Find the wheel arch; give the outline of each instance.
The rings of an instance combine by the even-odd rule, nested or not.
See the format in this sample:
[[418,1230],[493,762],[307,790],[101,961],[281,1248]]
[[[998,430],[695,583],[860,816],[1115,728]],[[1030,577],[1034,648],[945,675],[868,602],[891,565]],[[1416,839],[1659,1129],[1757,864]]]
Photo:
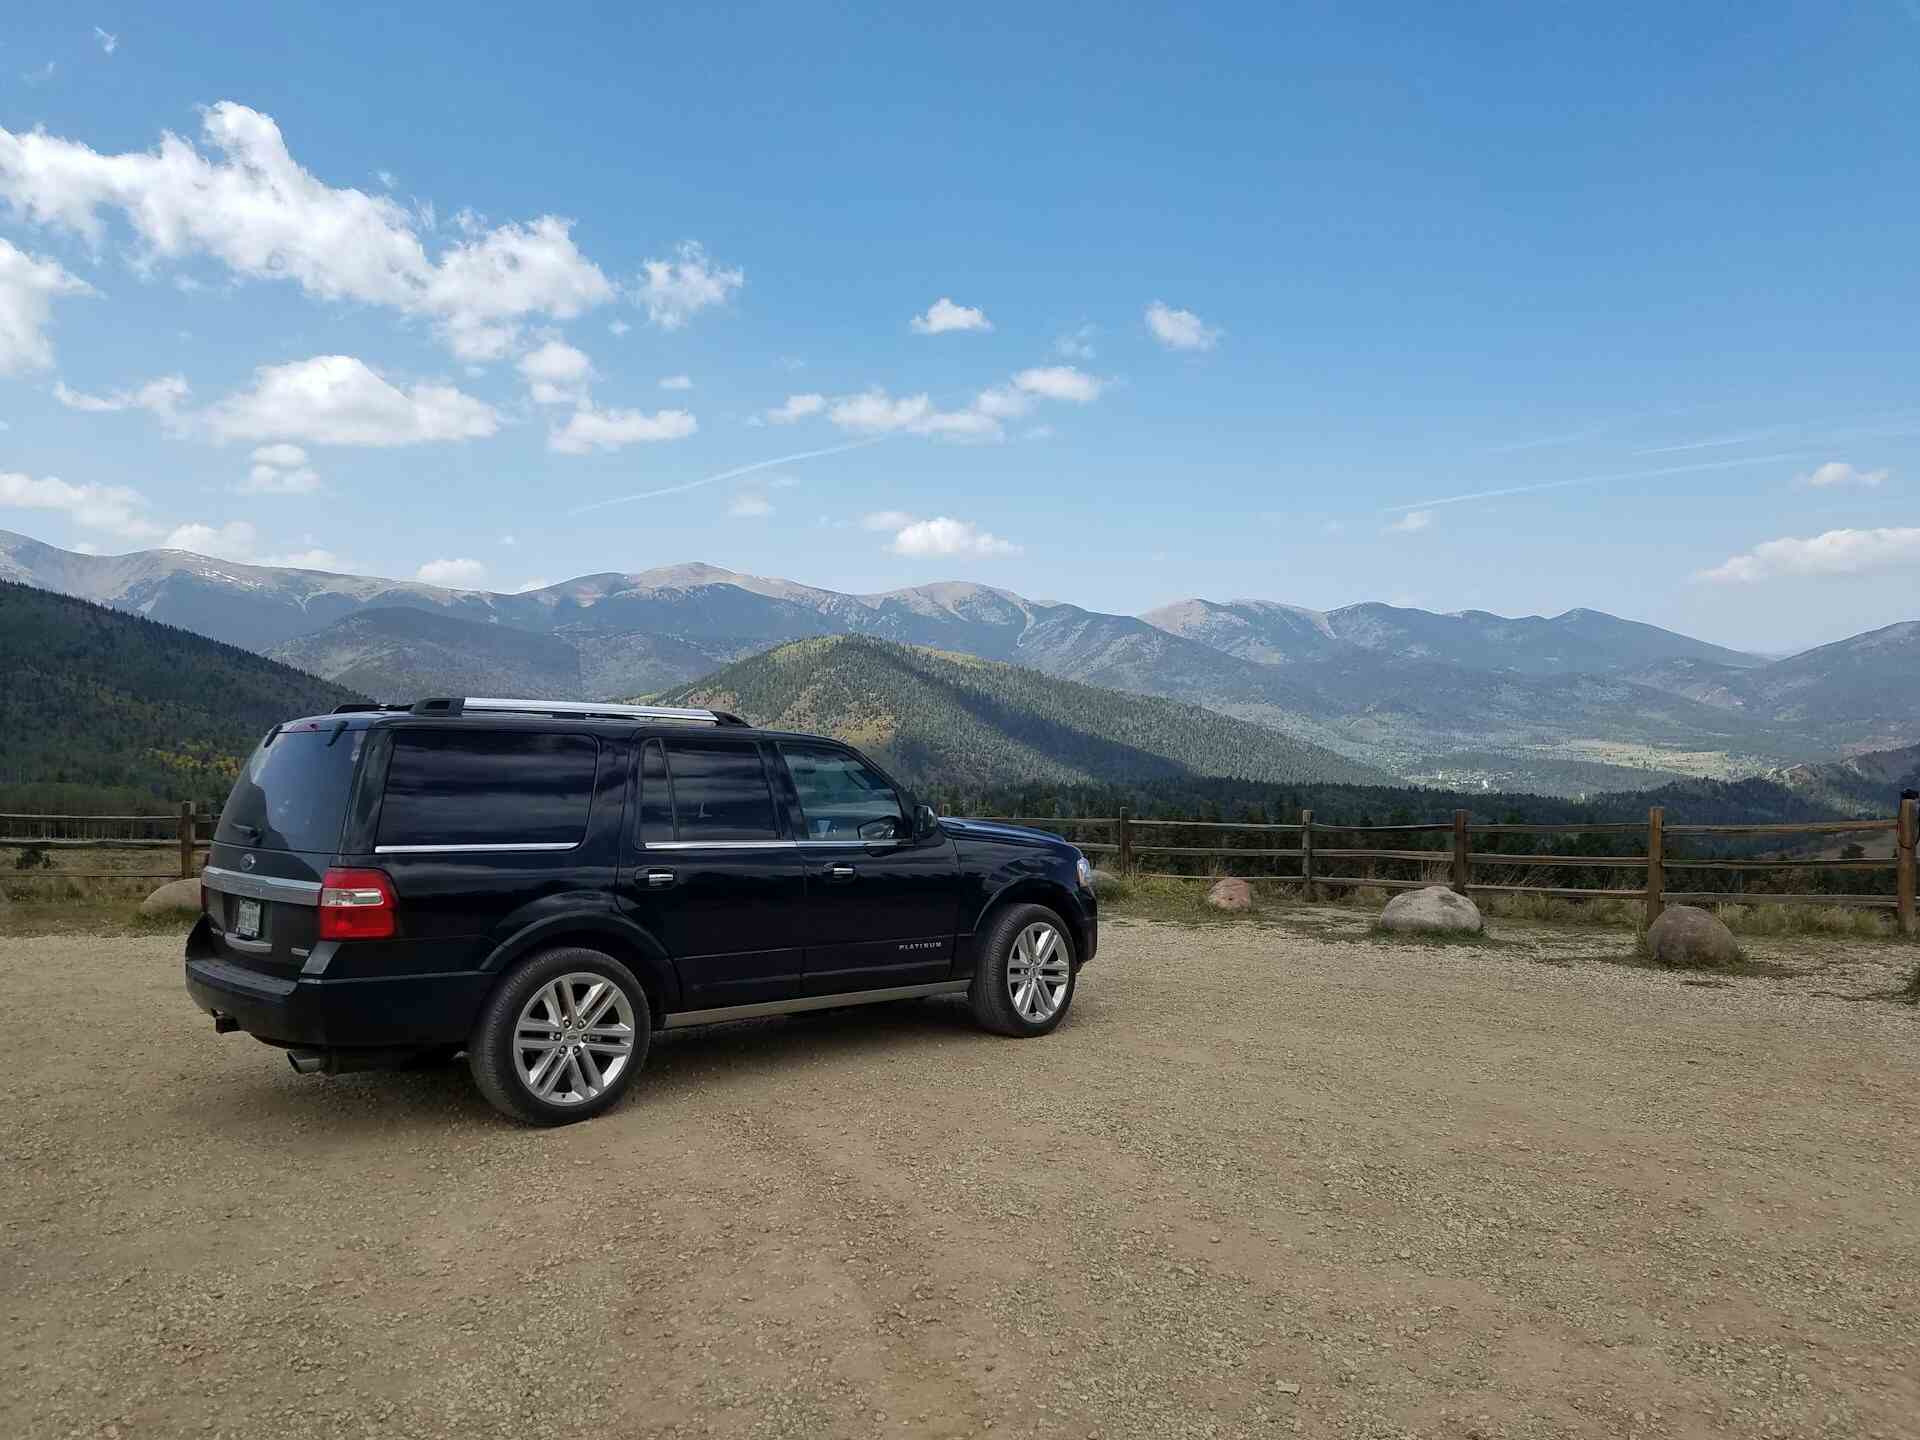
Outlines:
[[1087,929],[1084,916],[1064,885],[1041,876],[1027,876],[1010,881],[994,892],[980,910],[968,941],[970,969],[977,969],[979,942],[995,915],[1011,904],[1028,903],[1043,905],[1055,913],[1067,928],[1073,941],[1076,970],[1084,960],[1087,950]]
[[546,917],[517,931],[497,946],[482,967],[493,976],[496,987],[515,966],[532,955],[561,946],[574,945],[600,950],[625,964],[640,982],[652,1013],[653,1028],[659,1029],[667,1015],[682,1007],[679,977],[663,947],[641,927],[614,914],[603,912],[583,912]]

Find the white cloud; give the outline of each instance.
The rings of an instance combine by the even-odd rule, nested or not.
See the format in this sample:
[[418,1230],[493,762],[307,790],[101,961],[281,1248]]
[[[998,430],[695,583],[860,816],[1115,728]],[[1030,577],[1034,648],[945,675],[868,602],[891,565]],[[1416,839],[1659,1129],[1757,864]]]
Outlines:
[[53,350],[45,332],[50,316],[52,298],[61,295],[93,295],[93,288],[50,259],[29,255],[0,237],[0,376],[49,367],[53,362]]
[[57,400],[67,408],[90,413],[118,412],[133,409],[148,411],[164,420],[174,420],[179,404],[191,391],[183,376],[175,375],[152,380],[132,390],[121,390],[95,396],[73,390],[60,381],[56,381],[54,391]]
[[333,355],[257,369],[253,389],[223,399],[203,415],[215,439],[298,440],[314,444],[383,447],[487,437],[495,433],[500,420],[491,406],[448,385],[420,383],[403,392],[355,357]]
[[1157,300],[1146,307],[1145,318],[1147,328],[1156,340],[1169,349],[1189,351],[1212,350],[1223,333],[1217,328],[1209,327],[1192,311],[1172,308]]
[[1920,566],[1920,528],[1837,529],[1809,538],[1785,537],[1763,543],[1699,574],[1698,578],[1719,583],[1750,583],[1781,578],[1850,576]]
[[460,589],[477,589],[485,579],[485,567],[480,561],[469,558],[444,558],[425,562],[417,569],[416,578],[420,581],[445,588]]
[[1011,555],[1020,553],[1020,547],[993,535],[968,522],[947,517],[938,517],[907,524],[897,532],[889,548],[902,556],[974,555],[979,556]]
[[256,448],[250,457],[254,462],[286,468],[304,465],[308,458],[307,453],[297,445],[281,443]]
[[1872,471],[1863,471],[1845,462],[1831,461],[1821,465],[1802,479],[1804,484],[1818,488],[1857,486],[1868,488],[1878,487],[1890,477],[1890,471],[1884,468]]
[[952,332],[991,331],[993,327],[981,309],[958,305],[949,298],[941,297],[922,314],[912,318],[911,327],[914,332],[925,335],[933,335]]
[[661,378],[658,383],[659,388],[671,391],[689,391],[694,388],[694,383],[688,375],[680,374]]
[[265,556],[254,562],[263,565],[284,568],[303,569],[338,573],[357,571],[360,563],[343,557],[328,549],[316,547],[287,554]]
[[861,527],[869,531],[897,531],[914,523],[915,517],[909,513],[889,510],[870,513],[861,520]]
[[860,394],[837,399],[829,411],[829,419],[842,428],[859,433],[880,434],[909,429],[922,422],[932,410],[930,398],[926,393],[894,399],[883,390],[876,388]]
[[1087,324],[1055,340],[1055,352],[1066,359],[1092,360],[1096,353],[1092,341],[1097,332],[1093,325]]
[[100,553],[100,549],[98,545],[92,542],[83,541],[74,543],[72,547],[73,552],[88,555],[96,555]]
[[1428,529],[1434,520],[1433,512],[1428,510],[1413,510],[1405,513],[1388,527],[1390,531],[1402,533],[1415,533]]
[[723,303],[744,284],[744,271],[714,265],[699,242],[687,241],[677,249],[678,259],[644,261],[642,274],[633,287],[634,301],[644,307],[651,322],[663,330],[681,329],[697,312]]
[[767,411],[764,419],[775,424],[788,424],[820,413],[825,410],[827,403],[825,396],[815,393],[789,395],[782,405]]
[[563,426],[549,433],[548,449],[559,453],[583,454],[595,449],[612,451],[634,443],[683,439],[697,432],[697,419],[685,410],[660,410],[651,415],[635,410],[603,410],[582,409],[575,412]]
[[523,594],[547,588],[553,582],[540,578],[526,580],[514,588],[510,593],[517,594]]
[[257,541],[257,533],[253,525],[244,521],[231,521],[217,527],[198,522],[182,524],[170,531],[162,543],[162,548],[188,551],[198,554],[244,562],[253,554]]
[[536,314],[564,320],[612,297],[614,285],[572,242],[569,221],[550,215],[485,231],[462,226],[471,237],[431,257],[421,236],[432,229],[432,212],[354,188],[329,186],[296,163],[272,117],[225,100],[203,111],[203,134],[212,156],[168,131],[152,151],[110,154],[40,131],[21,134],[0,129],[0,191],[16,212],[37,223],[74,232],[98,250],[105,237],[104,211],[120,212],[145,247],[137,262],[146,268],[204,253],[247,278],[292,280],[317,299],[361,301],[433,319],[461,359],[498,359],[507,352],[520,322]]
[[734,498],[728,506],[727,513],[732,518],[764,518],[774,513],[774,508],[770,502],[763,497],[755,495],[742,495]]
[[557,339],[550,339],[521,358],[516,367],[528,383],[532,399],[538,404],[587,404],[588,384],[595,375],[590,360],[585,353]]
[[997,419],[1017,418],[1024,415],[1030,410],[1032,402],[1027,393],[1005,387],[993,387],[983,391],[977,396],[974,407],[979,413]]
[[1013,383],[1020,391],[1050,399],[1080,403],[1089,403],[1098,397],[1106,382],[1070,366],[1049,366],[1024,370],[1013,376]]
[[150,540],[162,533],[161,527],[145,517],[147,502],[138,492],[126,487],[89,484],[73,485],[54,477],[36,479],[21,473],[0,472],[0,508],[34,509],[66,513],[74,523],[85,528],[102,530],[126,539]]
[[632,327],[627,321],[616,319],[609,322],[608,331],[616,337],[620,337],[629,333]]
[[118,36],[108,32],[96,24],[92,29],[94,35],[105,54],[111,55],[116,52],[118,45]]

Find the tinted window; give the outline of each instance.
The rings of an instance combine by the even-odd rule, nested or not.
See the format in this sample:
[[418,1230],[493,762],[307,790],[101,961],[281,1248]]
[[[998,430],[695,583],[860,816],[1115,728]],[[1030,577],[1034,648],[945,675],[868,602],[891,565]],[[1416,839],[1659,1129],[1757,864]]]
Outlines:
[[678,841],[779,840],[772,800],[757,747],[673,741],[666,744]]
[[881,774],[855,757],[840,751],[783,743],[778,748],[794,781],[802,812],[807,839],[879,840],[902,837],[905,833],[901,798]]
[[256,749],[227,799],[215,837],[219,843],[262,848],[333,853],[338,848],[355,765],[367,733],[364,729],[349,729],[336,723],[320,728],[276,732]]
[[642,844],[674,840],[674,824],[666,758],[662,741],[652,740],[643,745],[641,763],[640,822]]
[[395,732],[377,840],[378,845],[577,844],[583,839],[591,802],[598,747],[593,739],[577,736],[498,731],[405,729]]

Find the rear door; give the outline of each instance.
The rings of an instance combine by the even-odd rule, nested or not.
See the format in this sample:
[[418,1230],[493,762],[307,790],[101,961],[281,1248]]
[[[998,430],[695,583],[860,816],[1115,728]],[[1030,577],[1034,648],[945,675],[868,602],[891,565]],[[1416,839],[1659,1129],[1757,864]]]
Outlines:
[[315,943],[320,883],[341,842],[350,793],[369,732],[343,719],[306,722],[273,730],[251,754],[222,811],[202,879],[207,917],[206,941],[212,955],[248,969],[285,978],[299,973]]
[[686,1010],[703,1010],[791,999],[799,993],[805,889],[797,848],[784,831],[759,743],[752,740],[676,736],[650,738],[641,745],[636,834],[632,838],[632,863],[621,867],[621,903],[667,950],[679,972]]
[[778,741],[775,748],[797,809],[808,894],[804,994],[817,995],[922,984],[950,979],[959,901],[959,868],[956,846],[944,832],[914,837],[908,797],[879,770],[850,750],[822,741]]

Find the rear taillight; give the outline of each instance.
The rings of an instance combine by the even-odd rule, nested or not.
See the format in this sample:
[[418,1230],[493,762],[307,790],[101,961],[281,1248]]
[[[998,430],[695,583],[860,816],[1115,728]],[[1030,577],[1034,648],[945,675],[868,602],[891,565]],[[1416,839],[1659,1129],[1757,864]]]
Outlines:
[[381,870],[329,869],[323,878],[318,911],[318,939],[325,940],[371,939],[388,938],[395,934],[395,897],[389,877]]

